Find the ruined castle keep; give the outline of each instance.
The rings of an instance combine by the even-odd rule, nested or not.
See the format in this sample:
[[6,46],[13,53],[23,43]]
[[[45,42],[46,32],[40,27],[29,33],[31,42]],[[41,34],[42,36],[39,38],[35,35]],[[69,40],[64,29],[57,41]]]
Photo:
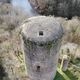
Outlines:
[[29,18],[28,20],[23,23],[22,28],[22,43],[24,55],[26,67],[27,67],[28,75],[30,79],[31,80],[53,80],[55,76],[56,72],[56,70],[58,62],[59,53],[58,52],[61,45],[61,42],[63,34],[63,30],[61,24],[52,17],[39,16],[37,17]]

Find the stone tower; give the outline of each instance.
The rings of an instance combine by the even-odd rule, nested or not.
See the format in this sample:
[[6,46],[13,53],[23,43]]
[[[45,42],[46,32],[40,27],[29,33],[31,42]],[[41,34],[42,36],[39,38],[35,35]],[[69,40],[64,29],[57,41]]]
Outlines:
[[58,21],[57,21],[52,17],[39,16],[37,17],[30,18],[27,22],[26,20],[22,26],[22,41],[23,49],[25,60],[26,65],[28,73],[30,80],[53,80],[55,76],[56,72],[57,65],[58,61],[59,54],[58,52],[61,45],[61,41],[63,33],[63,31],[62,27]]

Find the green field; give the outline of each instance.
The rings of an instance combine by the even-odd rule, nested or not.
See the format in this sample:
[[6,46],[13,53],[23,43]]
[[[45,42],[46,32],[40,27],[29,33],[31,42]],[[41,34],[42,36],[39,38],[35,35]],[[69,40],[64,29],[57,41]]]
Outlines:
[[68,69],[68,70],[64,72],[60,70],[60,68],[57,69],[57,72],[54,80],[80,80],[80,71],[76,68],[71,65]]

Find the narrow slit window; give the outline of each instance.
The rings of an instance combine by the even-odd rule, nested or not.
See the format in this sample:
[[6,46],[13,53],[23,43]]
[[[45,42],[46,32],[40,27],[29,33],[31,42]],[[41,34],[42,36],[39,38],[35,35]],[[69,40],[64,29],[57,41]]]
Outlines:
[[39,46],[43,47],[41,46],[43,46],[42,42]]
[[37,71],[40,72],[40,66],[37,66]]
[[44,36],[43,31],[39,31],[39,36],[43,36],[43,34]]

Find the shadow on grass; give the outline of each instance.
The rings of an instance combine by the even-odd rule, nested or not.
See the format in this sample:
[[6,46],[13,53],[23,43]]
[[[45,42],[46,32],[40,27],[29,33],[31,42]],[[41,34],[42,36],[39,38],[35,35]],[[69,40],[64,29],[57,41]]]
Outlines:
[[[70,80],[79,80],[75,77],[77,76],[75,76],[68,70],[64,72],[61,72],[66,75],[69,79]],[[59,72],[57,71],[56,75],[54,80],[68,80],[66,77]]]
[[77,76],[73,76],[75,75],[73,74],[68,70],[64,72],[71,80],[79,80],[75,77]]
[[57,71],[56,75],[54,80],[65,80],[63,76]]

